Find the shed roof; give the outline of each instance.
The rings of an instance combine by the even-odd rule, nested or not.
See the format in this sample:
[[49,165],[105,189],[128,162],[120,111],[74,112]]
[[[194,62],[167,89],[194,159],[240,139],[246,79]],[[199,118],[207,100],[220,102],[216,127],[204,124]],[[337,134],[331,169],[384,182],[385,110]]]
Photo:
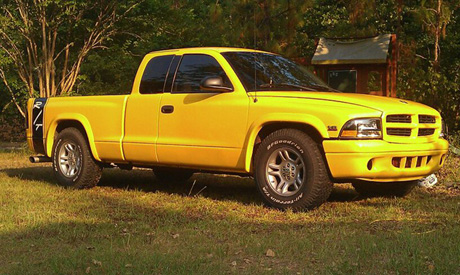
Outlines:
[[370,38],[349,41],[333,39],[320,38],[319,42],[312,60],[312,64],[322,65],[331,64],[379,64],[386,63],[390,44],[391,34],[385,34]]

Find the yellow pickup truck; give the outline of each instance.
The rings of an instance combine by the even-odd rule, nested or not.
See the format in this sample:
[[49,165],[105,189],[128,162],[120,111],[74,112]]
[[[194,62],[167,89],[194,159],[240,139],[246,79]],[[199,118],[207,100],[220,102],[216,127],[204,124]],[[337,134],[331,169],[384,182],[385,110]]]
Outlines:
[[95,186],[99,182],[103,168],[117,166],[124,169],[135,167],[151,167],[159,180],[186,181],[195,171],[218,172],[252,175],[264,200],[275,208],[308,209],[321,205],[329,196],[334,182],[351,182],[359,193],[366,195],[403,196],[411,190],[417,180],[439,170],[445,161],[449,143],[443,138],[443,126],[440,114],[428,106],[400,99],[359,94],[340,93],[330,88],[306,69],[277,54],[247,49],[227,48],[189,48],[159,51],[147,54],[140,65],[130,95],[40,98],[28,100],[28,145],[39,155],[30,157],[31,162],[52,162],[57,181],[65,187],[86,188]]

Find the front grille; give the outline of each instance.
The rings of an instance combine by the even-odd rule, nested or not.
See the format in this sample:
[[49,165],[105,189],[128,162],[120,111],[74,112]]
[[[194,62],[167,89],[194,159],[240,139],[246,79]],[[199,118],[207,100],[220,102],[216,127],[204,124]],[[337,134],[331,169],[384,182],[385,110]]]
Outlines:
[[434,116],[426,115],[419,115],[419,123],[424,124],[432,124],[436,123],[436,118]]
[[418,136],[429,136],[434,134],[435,130],[436,129],[426,128],[420,128],[418,132]]
[[411,136],[411,129],[407,128],[387,128],[387,135],[398,136],[404,136],[408,137]]
[[432,141],[438,137],[434,135],[440,127],[440,122],[435,115],[411,113],[413,114],[409,114],[389,114],[384,117],[384,121],[386,121],[383,125],[383,132],[387,134],[383,136],[387,141],[402,142],[405,140],[412,143],[418,143]]
[[386,119],[386,122],[389,123],[410,123],[412,122],[411,117],[410,115],[388,115]]

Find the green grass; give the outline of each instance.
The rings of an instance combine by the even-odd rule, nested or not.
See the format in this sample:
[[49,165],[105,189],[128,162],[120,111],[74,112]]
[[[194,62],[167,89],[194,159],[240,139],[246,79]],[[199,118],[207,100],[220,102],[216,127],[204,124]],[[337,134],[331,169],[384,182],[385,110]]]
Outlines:
[[[310,274],[314,273],[329,274],[424,274],[428,273],[447,274],[460,274],[460,190],[441,187],[433,189],[417,189],[404,199],[373,198],[369,199],[359,198],[349,185],[336,185],[330,200],[318,209],[305,213],[283,212],[264,207],[252,179],[238,177],[197,174],[189,182],[182,184],[160,184],[149,170],[120,171],[105,169],[100,186],[90,190],[66,190],[56,185],[50,165],[33,165],[28,163],[25,152],[2,152],[0,157],[0,274],[188,274],[192,273],[215,274],[227,273]],[[275,257],[265,256],[269,248],[274,251]],[[195,179],[196,185],[190,190]]]

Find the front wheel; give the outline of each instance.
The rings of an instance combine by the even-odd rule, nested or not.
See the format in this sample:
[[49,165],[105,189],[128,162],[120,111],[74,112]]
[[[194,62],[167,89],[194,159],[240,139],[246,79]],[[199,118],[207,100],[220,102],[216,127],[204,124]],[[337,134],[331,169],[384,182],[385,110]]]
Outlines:
[[58,182],[61,186],[79,189],[95,187],[100,180],[102,173],[102,167],[94,160],[87,142],[81,132],[75,128],[66,128],[60,132],[56,140],[53,150],[53,170]]
[[368,182],[360,181],[352,183],[352,184],[355,189],[360,195],[368,197],[376,197],[380,196],[385,197],[403,197],[411,192],[416,185],[417,181],[393,182],[384,183],[376,182]]
[[295,210],[312,209],[324,203],[330,195],[333,185],[329,177],[326,165],[317,143],[303,132],[295,129],[282,129],[272,133],[262,141],[255,155],[255,179],[259,190],[266,203],[278,209],[285,209],[289,208]]

